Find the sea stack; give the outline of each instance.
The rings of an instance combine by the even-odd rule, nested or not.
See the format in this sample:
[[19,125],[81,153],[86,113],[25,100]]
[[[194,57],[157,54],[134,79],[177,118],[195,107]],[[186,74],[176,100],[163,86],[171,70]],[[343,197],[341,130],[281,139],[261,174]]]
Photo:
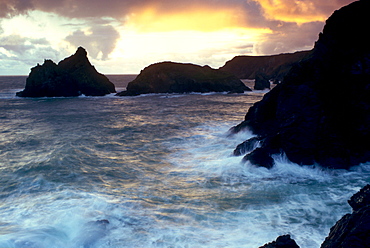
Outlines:
[[[366,31],[370,25],[368,14],[370,10],[370,0],[360,0],[335,11],[327,21],[323,31],[320,35],[311,54],[299,63],[295,65],[285,77],[282,83],[266,94],[263,99],[252,106],[246,115],[244,121],[230,131],[238,132],[244,129],[248,129],[255,133],[259,142],[259,147],[245,155],[245,159],[255,164],[269,168],[273,166],[273,155],[285,154],[290,161],[302,165],[318,165],[330,168],[346,169],[370,160],[370,48]],[[241,144],[238,149],[245,150]]]
[[24,90],[15,94],[20,97],[66,97],[83,95],[90,96],[101,96],[116,92],[114,84],[110,82],[106,76],[97,72],[95,68],[90,63],[87,57],[87,53],[85,49],[79,46],[75,54],[61,61],[57,64],[50,60],[45,60],[43,64],[32,68],[30,73],[26,81],[26,85]]
[[120,96],[132,96],[151,93],[180,93],[199,92],[203,93],[208,92],[219,92],[242,93],[245,91],[252,91],[239,79],[230,73],[214,69],[208,66],[200,66],[192,64],[188,64],[169,62],[163,62],[161,63],[153,64],[142,70],[135,80],[129,83],[126,91],[116,94]]

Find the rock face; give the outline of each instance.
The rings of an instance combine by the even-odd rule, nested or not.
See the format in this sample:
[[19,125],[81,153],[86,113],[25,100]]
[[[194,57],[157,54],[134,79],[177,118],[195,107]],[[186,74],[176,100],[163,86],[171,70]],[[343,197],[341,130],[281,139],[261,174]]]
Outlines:
[[114,84],[110,82],[106,76],[97,72],[95,68],[91,65],[87,57],[86,49],[79,47],[75,54],[65,59],[57,64],[50,60],[45,60],[43,65],[38,65],[32,68],[29,76],[26,81],[26,85],[24,90],[17,93],[17,96],[24,97],[61,97],[78,96],[82,94],[89,96],[101,96],[112,93],[115,93],[115,88]]
[[331,229],[329,235],[321,246],[321,248],[346,248],[350,247],[359,248],[365,248],[369,247],[370,243],[370,185],[367,185],[357,193],[348,201],[353,210],[353,214],[348,214],[342,217]]
[[244,158],[269,168],[273,165],[272,155],[284,153],[293,162],[304,165],[311,165],[317,163],[323,167],[348,169],[350,167],[370,160],[370,95],[370,48],[365,30],[370,26],[370,20],[368,16],[370,9],[370,1],[361,0],[344,7],[334,13],[326,22],[324,29],[315,45],[312,53],[302,61],[294,66],[285,77],[283,82],[267,93],[261,101],[254,104],[249,110],[243,122],[230,130],[237,133],[246,127],[256,134],[259,142],[259,147]]
[[231,73],[235,75],[241,79],[256,79],[258,74],[264,74],[268,80],[281,81],[291,68],[293,65],[307,56],[312,52],[310,51],[302,51],[300,52],[283,54],[267,56],[237,56],[232,59],[225,64],[220,70],[225,71]]
[[[322,244],[320,248],[368,248],[370,243],[370,185],[366,185],[348,201],[353,210],[353,214],[348,214],[344,216],[331,228],[328,236]],[[291,239],[289,235],[285,235],[277,238],[277,240],[271,243],[265,245],[259,248],[299,248],[295,241]]]
[[116,94],[120,96],[132,96],[151,93],[169,93],[206,92],[225,92],[242,93],[245,91],[250,91],[250,89],[246,86],[235,76],[229,73],[213,69],[207,66],[202,67],[197,65],[168,62],[163,62],[161,63],[153,64],[141,71],[135,80],[129,83],[126,91]]

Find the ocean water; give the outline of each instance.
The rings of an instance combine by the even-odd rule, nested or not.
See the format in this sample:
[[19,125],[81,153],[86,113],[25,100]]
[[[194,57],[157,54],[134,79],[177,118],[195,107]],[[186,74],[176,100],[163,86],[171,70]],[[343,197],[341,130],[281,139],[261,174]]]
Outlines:
[[[241,161],[241,157],[232,157],[235,146],[254,134],[247,132],[228,137],[228,129],[242,120],[249,107],[256,101],[260,100],[264,92],[251,92],[243,94],[156,94],[133,97],[116,97],[112,95],[101,97],[54,98],[17,98],[14,93],[24,88],[25,77],[9,77],[1,76],[0,83],[0,247],[64,248],[147,247],[257,247],[276,239],[279,235],[290,234],[301,247],[319,247],[328,233],[330,228],[342,215],[351,211],[347,201],[351,195],[370,182],[370,164],[360,165],[349,171],[304,167],[291,163],[283,155],[275,157],[276,165],[273,169],[257,168]],[[134,76],[109,76],[120,91]]]

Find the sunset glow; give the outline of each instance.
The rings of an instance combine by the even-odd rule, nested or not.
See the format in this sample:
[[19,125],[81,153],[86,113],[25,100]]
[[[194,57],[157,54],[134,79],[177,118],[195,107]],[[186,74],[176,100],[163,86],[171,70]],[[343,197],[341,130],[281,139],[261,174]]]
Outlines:
[[81,0],[58,2],[47,2],[40,0],[35,0],[31,3],[0,0],[0,5],[4,7],[0,9],[0,74],[28,74],[30,68],[46,59],[58,61],[71,54],[80,46],[85,47],[93,64],[105,73],[139,73],[141,69],[149,64],[166,60],[212,66],[216,68],[221,66],[227,61],[238,55],[263,55],[311,49],[328,16],[336,9],[354,0],[330,0],[326,1],[312,0],[301,1],[295,0],[239,0],[169,1],[143,0],[139,1],[129,0],[122,1],[108,0],[104,2]]

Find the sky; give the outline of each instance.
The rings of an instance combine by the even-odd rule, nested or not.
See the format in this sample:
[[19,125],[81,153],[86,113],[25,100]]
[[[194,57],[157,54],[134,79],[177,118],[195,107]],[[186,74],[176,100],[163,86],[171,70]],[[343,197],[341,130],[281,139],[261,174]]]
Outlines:
[[169,61],[207,65],[216,68],[223,66],[225,62],[238,55],[270,55],[311,49],[323,28],[326,19],[337,9],[350,3],[355,0],[103,0],[0,0],[0,75],[28,75],[32,67],[43,63],[44,59],[51,59],[56,63],[74,53],[80,45],[87,50],[90,61],[102,74],[137,74],[145,67],[156,62]]

